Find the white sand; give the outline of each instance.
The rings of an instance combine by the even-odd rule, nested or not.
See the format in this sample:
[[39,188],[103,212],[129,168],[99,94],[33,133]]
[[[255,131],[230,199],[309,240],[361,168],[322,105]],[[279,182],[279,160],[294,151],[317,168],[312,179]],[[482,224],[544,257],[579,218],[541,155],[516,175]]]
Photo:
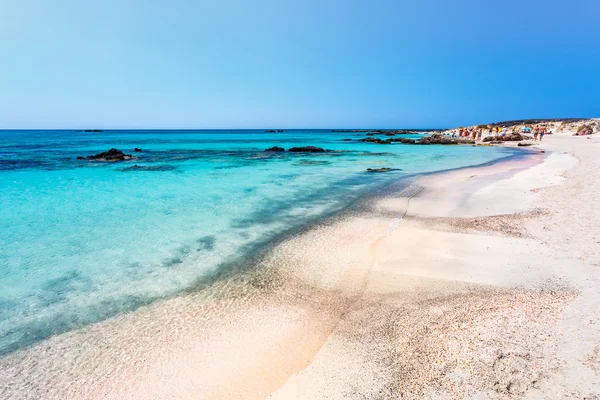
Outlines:
[[[376,260],[367,289],[352,311],[331,336],[309,367],[289,379],[270,399],[397,398],[495,398],[584,399],[600,394],[599,356],[600,336],[600,209],[594,201],[599,198],[600,186],[598,181],[600,138],[548,137],[542,147],[553,152],[544,162],[524,170],[507,163],[471,171],[463,170],[433,177],[422,182],[425,189],[418,197],[411,199],[407,219],[391,234],[376,245]],[[401,211],[407,201],[390,199],[379,203],[381,208]],[[510,214],[495,219],[484,216]],[[527,215],[534,208],[544,211]]]

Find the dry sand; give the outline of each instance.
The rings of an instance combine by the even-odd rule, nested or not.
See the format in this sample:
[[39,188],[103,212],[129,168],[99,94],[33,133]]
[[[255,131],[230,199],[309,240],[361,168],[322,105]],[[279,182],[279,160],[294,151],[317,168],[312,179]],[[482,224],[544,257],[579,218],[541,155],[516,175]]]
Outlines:
[[[254,267],[217,282],[200,291],[169,299],[79,330],[51,338],[32,347],[0,358],[0,399],[282,399],[473,398],[592,398],[600,393],[600,357],[599,236],[600,210],[594,203],[600,189],[597,181],[599,138],[548,137],[542,147],[553,152],[535,155],[525,162],[506,162],[486,167],[460,170],[427,177],[403,192],[379,197],[353,211],[277,243],[272,251],[252,262]],[[396,219],[408,211],[399,225]]]
[[[600,193],[598,178],[600,138],[547,137],[541,148],[553,151],[544,161],[528,168],[506,163],[470,170],[462,170],[427,178],[420,183],[425,189],[411,200],[404,221],[393,233],[375,244],[375,262],[364,294],[333,333],[308,368],[290,378],[283,387],[271,395],[271,399],[475,398],[593,399],[600,394],[599,353],[600,337],[600,244],[600,209],[595,202]],[[385,199],[376,206],[393,214],[406,208],[407,199]]]

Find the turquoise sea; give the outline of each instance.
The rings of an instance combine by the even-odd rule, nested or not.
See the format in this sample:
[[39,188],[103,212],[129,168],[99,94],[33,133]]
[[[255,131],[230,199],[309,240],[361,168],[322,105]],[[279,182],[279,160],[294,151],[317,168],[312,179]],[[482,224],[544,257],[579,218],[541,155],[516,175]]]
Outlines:
[[[386,185],[415,175],[480,164],[518,155],[516,149],[464,146],[381,145],[342,140],[363,138],[366,133],[336,132],[325,130],[290,130],[268,133],[261,130],[211,131],[116,131],[93,132],[49,131],[0,131],[0,354],[10,352],[38,341],[194,288],[232,260],[243,260],[246,253],[261,243],[341,210],[360,198]],[[134,155],[136,159],[114,163],[83,161],[75,158],[105,151],[114,147]],[[289,147],[312,145],[331,150],[324,153],[269,153],[262,150],[274,146]],[[366,168],[394,167],[400,170],[384,173],[367,173]],[[143,152],[133,153],[135,147],[141,148]]]

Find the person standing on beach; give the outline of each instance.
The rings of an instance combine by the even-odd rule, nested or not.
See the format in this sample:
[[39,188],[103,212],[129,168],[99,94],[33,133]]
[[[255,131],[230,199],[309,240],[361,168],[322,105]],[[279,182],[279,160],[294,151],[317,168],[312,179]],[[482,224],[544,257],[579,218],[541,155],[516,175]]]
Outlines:
[[482,138],[482,130],[480,129],[477,133],[477,141],[480,142],[481,142]]
[[534,129],[533,133],[534,141],[537,141],[539,132],[539,128],[537,125]]
[[539,138],[540,142],[542,142],[544,134],[545,134],[546,130],[546,126],[542,126],[540,129],[539,134]]

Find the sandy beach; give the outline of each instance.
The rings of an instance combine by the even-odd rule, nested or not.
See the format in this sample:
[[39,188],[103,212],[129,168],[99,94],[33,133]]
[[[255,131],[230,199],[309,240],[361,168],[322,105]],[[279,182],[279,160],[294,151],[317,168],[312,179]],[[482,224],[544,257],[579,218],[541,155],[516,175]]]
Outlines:
[[600,187],[597,181],[599,138],[554,136],[533,147],[529,158],[425,176],[410,185],[376,195],[346,213],[276,242],[271,250],[247,262],[253,266],[224,278],[199,291],[162,301],[79,330],[55,336],[32,347],[0,357],[0,397],[8,399],[362,399],[555,398],[592,399],[600,395],[600,296],[597,289],[600,282],[600,210],[594,202]]
[[[410,201],[406,217],[399,227],[374,245],[376,256],[365,292],[307,369],[294,376],[269,398],[540,398],[594,399],[600,392],[598,347],[600,335],[597,317],[600,313],[600,297],[597,290],[600,274],[598,225],[600,213],[594,203],[586,200],[597,197],[598,186],[591,172],[599,168],[595,155],[600,139],[551,137],[537,148],[551,153],[541,161],[525,167],[504,162],[488,167],[450,172],[421,180],[422,192]],[[377,208],[399,212],[406,207],[406,198],[380,201]]]

